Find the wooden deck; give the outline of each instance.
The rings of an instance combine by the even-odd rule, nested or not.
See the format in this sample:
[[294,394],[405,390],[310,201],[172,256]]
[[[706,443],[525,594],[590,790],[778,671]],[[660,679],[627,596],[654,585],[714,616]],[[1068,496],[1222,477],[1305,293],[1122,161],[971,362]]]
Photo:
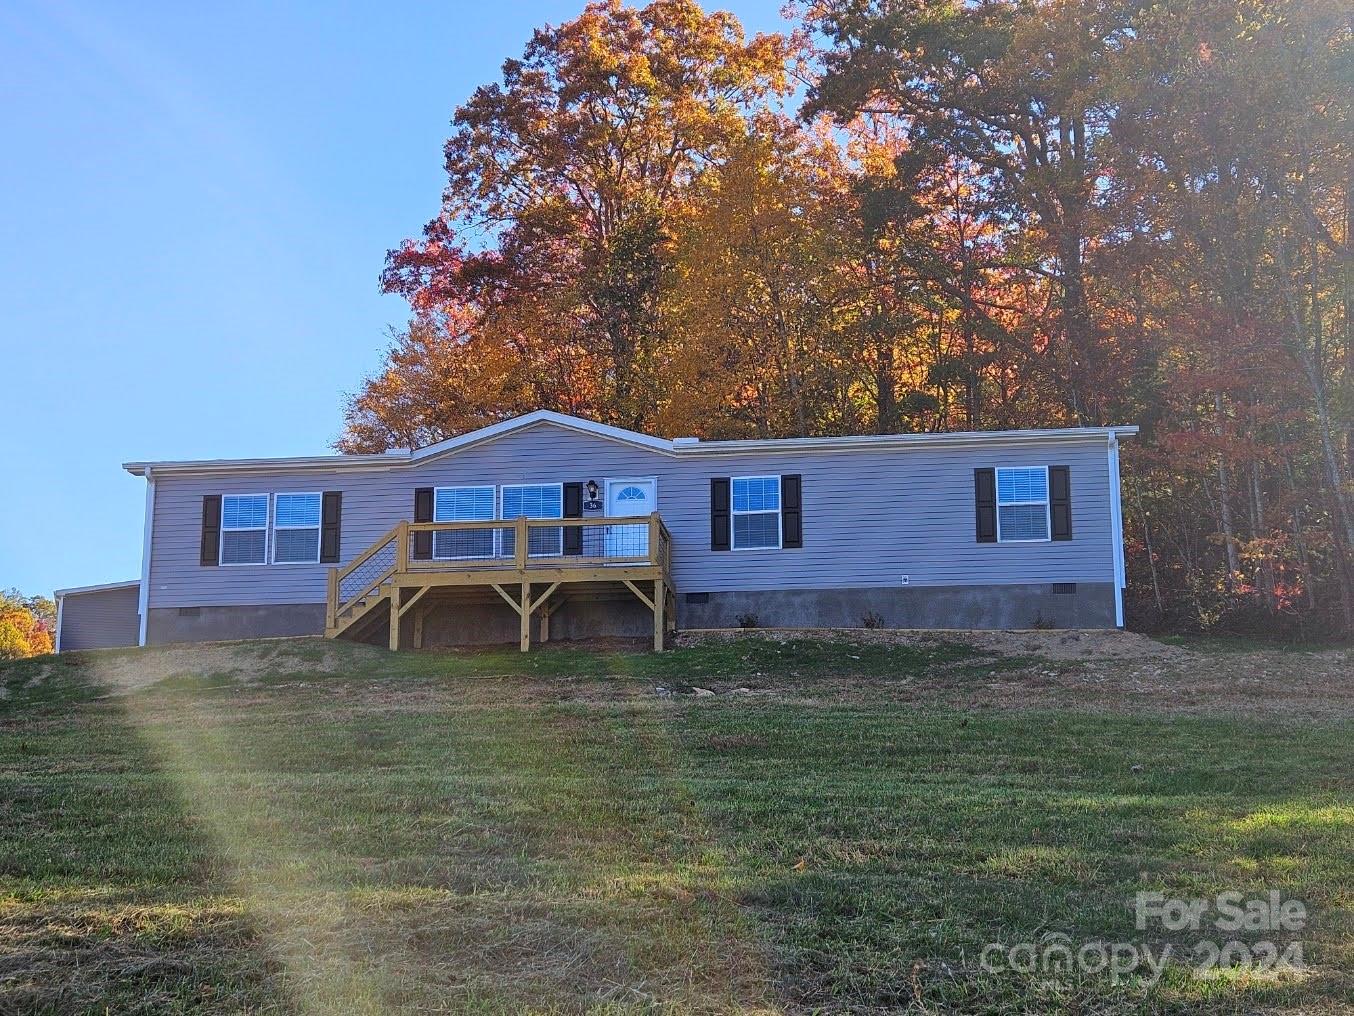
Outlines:
[[607,585],[625,587],[653,613],[653,649],[662,651],[665,634],[675,620],[675,591],[671,579],[671,535],[657,513],[640,517],[417,523],[401,522],[345,566],[329,570],[325,637],[352,637],[388,619],[390,649],[402,649],[403,619],[412,612],[412,648],[422,648],[424,617],[436,600],[433,591],[474,588],[491,589],[519,616],[520,650],[529,651],[533,619],[539,619],[541,641],[549,639],[549,618],[570,594]]

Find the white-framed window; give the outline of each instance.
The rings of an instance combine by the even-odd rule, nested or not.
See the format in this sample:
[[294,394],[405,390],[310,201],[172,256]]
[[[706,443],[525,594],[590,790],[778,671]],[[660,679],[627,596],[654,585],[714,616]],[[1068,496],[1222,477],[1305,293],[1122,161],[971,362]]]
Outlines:
[[270,498],[267,493],[222,495],[220,546],[219,564],[224,565],[261,565],[267,563],[267,537]]
[[[493,485],[435,488],[433,521],[440,522],[494,521],[496,515],[496,491]],[[492,526],[461,531],[435,531],[433,541],[433,558],[445,560],[491,558],[495,555],[495,530]]]
[[[563,483],[504,485],[501,489],[501,518],[506,521],[525,516],[529,519],[558,519],[563,517]],[[529,529],[528,544],[528,555],[534,557],[562,555],[562,528],[533,526]],[[512,556],[515,552],[515,532],[504,528],[501,539],[501,555]]]
[[274,564],[319,563],[320,552],[322,493],[278,493],[274,495],[273,520],[272,559]]
[[781,547],[781,520],[780,476],[731,477],[732,526],[732,550],[777,549]]
[[1041,542],[1050,540],[1051,521],[1050,516],[1048,466],[996,468],[997,518],[997,542]]

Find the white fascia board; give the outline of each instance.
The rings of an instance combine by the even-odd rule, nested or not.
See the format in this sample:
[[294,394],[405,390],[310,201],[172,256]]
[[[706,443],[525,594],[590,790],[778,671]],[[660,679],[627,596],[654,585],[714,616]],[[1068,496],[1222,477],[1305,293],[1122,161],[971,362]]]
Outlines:
[[156,474],[173,472],[198,474],[218,472],[273,471],[282,469],[336,471],[389,467],[393,465],[407,464],[410,456],[406,451],[398,454],[364,455],[345,455],[208,460],[135,461],[122,463],[122,468],[134,476],[146,476],[152,469]]
[[678,439],[676,450],[677,455],[722,455],[739,453],[804,452],[828,450],[854,450],[906,448],[969,447],[1004,445],[1024,445],[1058,441],[1081,441],[1102,443],[1111,435],[1131,436],[1139,431],[1135,425],[1105,428],[1078,428],[881,435],[742,440],[687,443],[686,439]]
[[666,454],[673,453],[673,441],[546,410],[541,410],[475,430],[417,450],[376,454],[218,460],[191,460],[154,462],[136,461],[123,463],[123,468],[134,475],[143,476],[149,471],[195,473],[296,470],[309,471],[379,470],[404,467],[501,437],[516,431],[543,424],[549,424]]
[[59,600],[67,596],[77,595],[119,589],[136,587],[140,585],[140,579],[59,589],[53,591],[53,598]]
[[122,467],[134,475],[143,476],[149,472],[205,474],[222,472],[387,470],[403,468],[487,442],[517,431],[546,424],[675,457],[735,454],[931,447],[958,447],[1077,440],[1103,441],[1110,435],[1125,437],[1138,433],[1136,426],[825,437],[707,441],[691,438],[665,439],[548,410],[540,410],[435,443],[419,450],[363,455],[337,455],[305,457],[149,462],[125,462]]

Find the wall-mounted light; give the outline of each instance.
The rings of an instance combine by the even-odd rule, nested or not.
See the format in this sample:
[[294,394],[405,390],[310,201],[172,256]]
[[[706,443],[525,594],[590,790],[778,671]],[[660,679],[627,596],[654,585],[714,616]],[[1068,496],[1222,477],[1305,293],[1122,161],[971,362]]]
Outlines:
[[588,500],[596,501],[599,496],[599,484],[594,480],[591,479],[586,482],[585,486]]

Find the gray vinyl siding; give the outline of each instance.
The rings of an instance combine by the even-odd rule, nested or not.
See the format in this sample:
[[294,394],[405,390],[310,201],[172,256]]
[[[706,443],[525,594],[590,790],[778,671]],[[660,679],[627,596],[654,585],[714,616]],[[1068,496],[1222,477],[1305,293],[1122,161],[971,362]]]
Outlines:
[[60,651],[96,649],[134,646],[138,644],[139,630],[139,586],[65,594],[62,598],[60,617]]
[[[1113,581],[1107,451],[1104,439],[1047,439],[1036,444],[938,448],[858,449],[672,456],[543,423],[422,463],[383,469],[156,476],[150,607],[323,602],[328,565],[200,566],[201,496],[208,494],[342,490],[343,496],[341,556],[346,563],[402,519],[412,518],[414,488],[484,484],[547,483],[656,476],[658,508],[673,536],[674,581],[679,592],[898,586],[907,574],[910,586]],[[1074,539],[1064,542],[983,545],[975,542],[973,470],[980,466],[1068,465],[1071,471]],[[712,477],[791,473],[803,475],[804,549],[713,552],[709,549],[709,482]]]

